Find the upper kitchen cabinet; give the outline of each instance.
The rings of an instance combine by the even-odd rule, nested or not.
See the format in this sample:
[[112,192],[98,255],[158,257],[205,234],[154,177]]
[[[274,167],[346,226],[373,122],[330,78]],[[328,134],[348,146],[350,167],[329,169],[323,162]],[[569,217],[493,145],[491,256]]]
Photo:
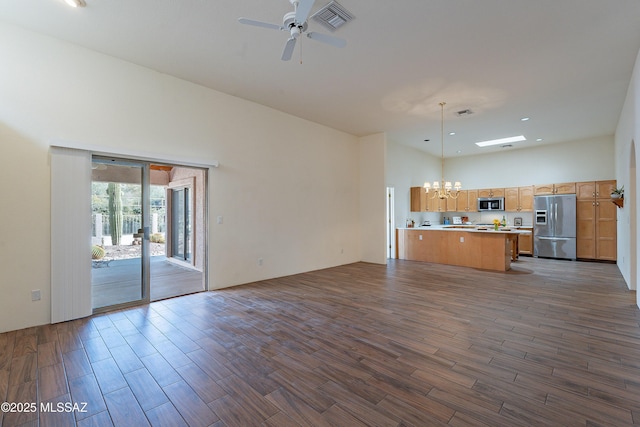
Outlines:
[[447,199],[441,199],[437,197],[433,198],[433,194],[427,194],[427,210],[431,212],[447,212]]
[[433,193],[427,193],[424,187],[410,187],[410,212],[447,212],[447,199],[440,199],[437,197],[433,198]]
[[534,195],[541,195],[564,194],[576,194],[576,185],[575,181],[570,183],[551,184],[545,185],[535,185]]
[[504,197],[505,197],[505,189],[503,188],[497,188],[495,189],[482,189],[478,190],[478,197],[483,198]]
[[456,200],[456,212],[477,212],[477,208],[478,190],[472,189],[474,190],[461,190]]
[[505,210],[512,212],[533,212],[533,204],[534,190],[533,186],[526,186],[524,187],[515,187],[505,188],[504,192],[505,196]]
[[428,210],[427,197],[426,190],[422,187],[410,187],[410,212],[423,212]]
[[600,199],[609,199],[612,192],[616,187],[616,180],[607,180],[603,181],[596,181],[580,182],[576,183],[576,199],[591,199],[595,198]]
[[446,211],[449,212],[459,212],[458,203],[460,195],[460,193],[458,193],[458,197],[456,198],[450,198],[446,199]]

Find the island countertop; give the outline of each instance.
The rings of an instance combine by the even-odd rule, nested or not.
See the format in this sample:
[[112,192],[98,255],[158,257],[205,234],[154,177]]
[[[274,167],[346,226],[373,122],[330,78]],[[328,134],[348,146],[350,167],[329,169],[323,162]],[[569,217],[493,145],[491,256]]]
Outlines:
[[519,227],[505,226],[500,226],[498,230],[495,230],[493,225],[454,225],[439,224],[435,225],[410,227],[396,227],[400,230],[422,230],[427,231],[431,230],[446,231],[483,232],[482,233],[490,232],[507,234],[511,233],[524,234],[531,234],[531,230],[528,230],[533,226],[523,226]]
[[510,269],[512,259],[517,258],[517,241],[519,235],[531,231],[505,227],[496,231],[491,227],[484,229],[471,225],[464,226],[456,225],[436,225],[430,226],[407,228],[400,228],[396,229],[397,241],[397,258],[402,259],[471,267],[488,270],[505,271]]

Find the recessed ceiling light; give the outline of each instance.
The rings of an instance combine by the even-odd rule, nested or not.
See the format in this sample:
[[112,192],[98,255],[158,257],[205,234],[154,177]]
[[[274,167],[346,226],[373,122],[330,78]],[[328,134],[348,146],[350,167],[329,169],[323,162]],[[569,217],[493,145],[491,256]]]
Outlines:
[[452,136],[456,134],[455,132],[450,132],[449,135]]
[[531,119],[528,117],[524,117],[519,120],[523,121],[527,121]]
[[86,5],[85,1],[83,0],[64,0],[65,3],[70,6],[75,8],[80,7],[85,7]]
[[539,142],[543,140],[542,138],[537,138],[536,141]]
[[476,142],[475,144],[480,147],[483,147],[495,145],[499,145],[514,142],[525,141],[526,139],[523,135],[519,135],[519,136],[510,137],[480,142]]

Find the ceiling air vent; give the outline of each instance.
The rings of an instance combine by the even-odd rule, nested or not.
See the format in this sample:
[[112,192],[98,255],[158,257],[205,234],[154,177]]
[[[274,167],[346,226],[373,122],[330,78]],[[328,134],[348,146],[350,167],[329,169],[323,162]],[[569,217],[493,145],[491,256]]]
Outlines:
[[332,1],[316,12],[312,17],[313,20],[319,23],[330,31],[334,31],[355,18],[355,17],[342,6],[335,1]]
[[465,116],[473,114],[473,113],[470,109],[467,109],[459,111],[457,113],[458,116]]

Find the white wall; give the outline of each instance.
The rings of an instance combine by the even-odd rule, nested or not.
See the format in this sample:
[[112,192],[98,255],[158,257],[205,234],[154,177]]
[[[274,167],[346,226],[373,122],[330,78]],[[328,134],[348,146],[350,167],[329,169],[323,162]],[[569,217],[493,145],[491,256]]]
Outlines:
[[362,260],[368,262],[386,264],[387,257],[386,246],[386,195],[385,174],[386,138],[385,134],[376,134],[360,139],[360,209],[361,215],[360,222]]
[[395,198],[394,208],[395,216],[395,223],[397,227],[405,227],[407,218],[411,218],[419,224],[426,219],[435,223],[440,222],[440,214],[428,212],[410,212],[410,188],[423,185],[425,181],[439,179],[440,173],[440,163],[439,159],[419,150],[396,143],[388,142],[387,147],[387,170],[386,174],[387,186],[394,188]]
[[555,144],[543,145],[533,148],[511,149],[495,153],[446,159],[446,176],[449,181],[457,180],[462,182],[464,188],[512,187],[541,184],[613,179],[615,175],[614,156],[614,136],[601,137]]
[[[0,94],[1,204],[0,217],[0,332],[50,322],[50,195],[49,142],[53,140],[73,141],[117,153],[134,151],[164,158],[196,159],[204,163],[217,159],[222,165],[210,175],[209,208],[209,276],[211,289],[359,261],[362,255],[359,229],[361,197],[359,191],[360,140],[356,137],[125,62],[5,24],[0,24]],[[42,289],[42,301],[30,302],[31,289]],[[216,224],[216,216],[224,216],[223,224]],[[263,258],[265,264],[258,266],[257,258]],[[379,246],[384,247],[384,232]],[[378,173],[384,177],[383,166]]]
[[[637,201],[638,177],[636,173],[632,171],[638,163],[638,159],[640,136],[640,121],[638,117],[640,100],[640,53],[636,60],[634,70],[616,132],[615,139],[615,149],[616,177],[618,181],[618,186],[625,185],[625,203],[624,208],[618,210],[618,265],[626,282],[630,289],[637,289],[638,278],[637,272],[640,261],[638,247],[638,209]],[[640,294],[636,294],[637,304],[640,308]],[[632,154],[636,158],[631,159]],[[635,181],[631,182],[633,176]]]

